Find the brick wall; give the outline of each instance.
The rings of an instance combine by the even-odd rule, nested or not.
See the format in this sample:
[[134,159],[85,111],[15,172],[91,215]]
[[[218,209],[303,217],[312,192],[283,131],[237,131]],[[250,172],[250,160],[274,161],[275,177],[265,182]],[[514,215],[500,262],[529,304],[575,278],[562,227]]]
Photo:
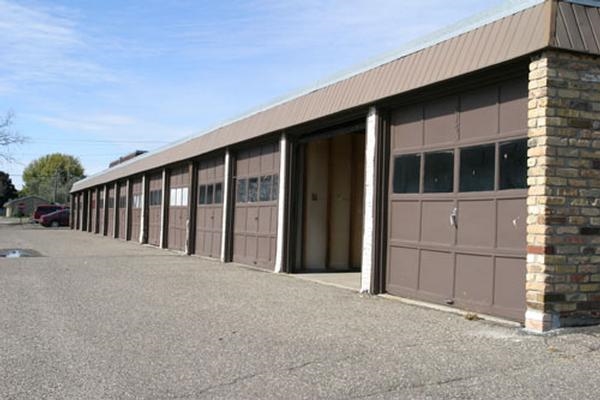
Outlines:
[[527,304],[526,327],[531,330],[542,331],[562,327],[600,323],[600,58],[563,52],[549,51],[535,57],[530,64],[529,85],[528,217]]

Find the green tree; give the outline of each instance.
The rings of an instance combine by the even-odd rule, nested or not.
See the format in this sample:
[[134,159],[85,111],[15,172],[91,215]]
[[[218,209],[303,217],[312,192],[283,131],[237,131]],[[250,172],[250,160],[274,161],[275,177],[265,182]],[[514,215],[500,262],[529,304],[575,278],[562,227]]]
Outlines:
[[8,174],[0,170],[0,208],[6,202],[12,199],[17,197],[18,193]]
[[54,153],[39,158],[31,162],[23,171],[23,178],[24,186],[22,194],[40,196],[56,203],[67,203],[69,198],[69,194],[72,184],[76,181],[84,177],[84,170],[79,160],[74,156],[58,153]]

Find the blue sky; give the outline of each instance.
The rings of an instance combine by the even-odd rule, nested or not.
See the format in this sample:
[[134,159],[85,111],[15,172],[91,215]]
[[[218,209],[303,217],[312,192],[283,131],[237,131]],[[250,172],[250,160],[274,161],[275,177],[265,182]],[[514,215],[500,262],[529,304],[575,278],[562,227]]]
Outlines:
[[15,129],[31,139],[26,144],[10,148],[14,163],[0,162],[0,170],[10,173],[14,183],[20,188],[22,169],[33,159],[52,152],[62,152],[79,157],[88,175],[104,170],[110,161],[137,149],[152,150],[171,142],[202,131],[287,95],[400,47],[407,42],[502,2],[498,0],[298,0],[232,0],[210,1],[177,0],[115,1],[111,0],[19,1],[0,1],[0,114],[12,109],[15,115]]

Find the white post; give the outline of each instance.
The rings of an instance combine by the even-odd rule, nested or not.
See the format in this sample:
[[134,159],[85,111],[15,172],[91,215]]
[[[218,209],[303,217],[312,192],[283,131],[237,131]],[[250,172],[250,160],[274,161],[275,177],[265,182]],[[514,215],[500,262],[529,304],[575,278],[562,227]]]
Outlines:
[[364,206],[363,235],[362,245],[363,245],[361,268],[361,293],[368,293],[371,289],[371,282],[373,271],[373,252],[375,209],[375,183],[376,179],[375,160],[375,154],[377,135],[377,111],[375,107],[371,107],[367,116],[366,129],[365,170]]
[[228,148],[225,153],[224,168],[223,196],[222,221],[221,245],[220,258],[220,262],[225,262],[226,258],[226,242],[229,235],[227,234],[230,203],[230,168],[230,151]]
[[144,239],[145,226],[146,192],[146,173],[142,177],[140,201],[141,212],[140,213],[140,222],[139,243],[143,243]]
[[286,190],[287,156],[287,138],[285,133],[283,133],[280,140],[280,162],[279,179],[278,202],[277,236],[276,243],[276,254],[274,271],[277,273],[281,273],[283,269],[284,245],[284,230],[285,226],[284,223],[286,195]]

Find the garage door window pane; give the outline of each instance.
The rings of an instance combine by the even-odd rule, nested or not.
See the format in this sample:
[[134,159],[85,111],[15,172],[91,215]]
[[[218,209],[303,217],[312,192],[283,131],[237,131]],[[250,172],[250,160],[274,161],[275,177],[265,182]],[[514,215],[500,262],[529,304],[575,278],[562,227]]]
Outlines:
[[248,202],[257,202],[258,200],[258,178],[249,178],[248,181],[248,196],[247,198]]
[[206,186],[204,185],[200,185],[199,187],[198,202],[201,206],[202,205],[206,204]]
[[214,203],[217,204],[221,204],[222,202],[222,183],[218,183],[216,184],[215,184]]
[[394,161],[393,193],[419,193],[420,173],[420,159],[422,158],[418,155],[408,155],[396,157]]
[[268,175],[270,176],[262,176],[260,179],[260,201],[270,201],[271,199],[272,180],[272,176]]
[[435,153],[425,154],[425,161],[424,191],[430,193],[453,192],[453,173],[454,155],[452,151],[448,152]]
[[182,189],[182,206],[187,207],[188,205],[188,188],[186,187]]
[[527,188],[527,140],[525,139],[502,144],[500,146],[500,190],[513,189]]
[[495,145],[487,145],[463,149],[460,151],[460,192],[487,191],[494,189],[494,183]]
[[207,191],[206,198],[207,204],[212,204],[213,202],[213,193],[214,189],[213,185],[208,185],[207,187]]
[[239,179],[237,183],[237,202],[242,203],[246,202],[247,200],[247,183],[246,179]]
[[277,174],[274,174],[272,180],[272,194],[271,199],[274,200],[278,200],[279,188],[279,178]]

